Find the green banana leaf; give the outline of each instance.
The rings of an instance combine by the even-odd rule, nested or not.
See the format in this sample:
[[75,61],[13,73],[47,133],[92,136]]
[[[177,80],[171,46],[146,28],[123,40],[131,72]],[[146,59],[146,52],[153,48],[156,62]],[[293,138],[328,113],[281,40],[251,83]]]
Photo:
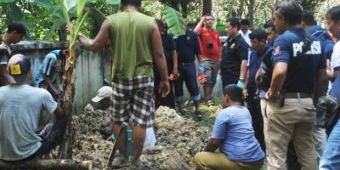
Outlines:
[[168,32],[174,35],[175,36],[177,36],[185,34],[186,26],[185,22],[181,13],[172,8],[166,5],[162,11],[162,17],[163,19],[166,23],[168,27]]
[[106,3],[113,5],[119,5],[121,1],[122,0],[106,0]]
[[15,2],[15,0],[0,0],[0,3],[11,3]]

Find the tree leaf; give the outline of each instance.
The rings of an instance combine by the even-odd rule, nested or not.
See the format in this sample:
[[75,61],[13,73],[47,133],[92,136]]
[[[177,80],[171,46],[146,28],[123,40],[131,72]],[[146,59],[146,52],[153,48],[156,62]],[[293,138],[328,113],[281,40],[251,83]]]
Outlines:
[[186,25],[183,18],[181,13],[172,8],[166,5],[162,12],[162,16],[168,27],[168,32],[176,36],[182,35],[185,34]]
[[78,0],[77,7],[76,5],[77,12],[76,10],[77,14],[77,17],[80,17],[82,13],[86,3],[86,0]]
[[0,3],[10,3],[15,2],[15,0],[0,0]]
[[64,5],[67,10],[67,11],[73,7],[76,6],[76,5],[78,1],[79,0],[64,0],[63,3],[64,1]]
[[34,2],[41,6],[46,7],[47,7],[51,8],[54,4],[49,0],[34,0]]
[[121,1],[122,0],[106,0],[106,3],[113,5],[119,5]]

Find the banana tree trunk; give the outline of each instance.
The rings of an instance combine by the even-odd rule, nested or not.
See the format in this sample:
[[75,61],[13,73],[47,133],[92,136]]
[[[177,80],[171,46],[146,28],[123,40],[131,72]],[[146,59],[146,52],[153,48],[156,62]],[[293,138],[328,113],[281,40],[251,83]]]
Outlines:
[[75,140],[75,127],[72,120],[73,112],[73,108],[75,89],[75,74],[74,70],[76,62],[75,46],[76,45],[72,44],[69,47],[69,55],[66,60],[65,66],[64,81],[64,89],[65,93],[64,98],[63,108],[68,117],[68,126],[65,133],[64,138],[64,140],[60,147],[60,151],[59,153],[60,158],[65,159],[72,159],[72,152],[73,144]]

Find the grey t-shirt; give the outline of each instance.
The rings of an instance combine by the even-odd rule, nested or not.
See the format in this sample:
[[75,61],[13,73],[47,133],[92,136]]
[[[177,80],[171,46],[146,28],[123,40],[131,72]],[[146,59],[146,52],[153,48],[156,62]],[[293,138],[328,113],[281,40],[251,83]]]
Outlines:
[[0,45],[0,65],[7,65],[8,59],[9,61],[9,56],[11,52],[11,51],[8,45],[6,45],[3,41]]
[[25,159],[35,153],[40,148],[42,139],[34,132],[37,130],[41,110],[44,109],[51,114],[55,111],[57,104],[53,99],[50,93],[44,89],[32,87],[28,85],[9,85],[0,87],[0,160],[13,161]]

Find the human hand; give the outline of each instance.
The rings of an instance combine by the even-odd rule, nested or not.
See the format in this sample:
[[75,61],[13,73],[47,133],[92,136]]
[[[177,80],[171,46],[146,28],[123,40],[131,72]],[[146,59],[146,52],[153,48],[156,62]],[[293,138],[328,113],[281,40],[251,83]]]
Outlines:
[[198,71],[201,73],[205,72],[204,71],[204,65],[205,64],[201,63],[198,65]]
[[248,96],[248,92],[246,88],[244,88],[243,91],[243,97],[246,99]]
[[170,85],[168,80],[164,81],[166,80],[161,80],[159,84],[158,93],[162,94],[161,95],[161,97],[165,97],[169,94],[170,90]]
[[240,79],[239,79],[237,83],[237,86],[241,88],[242,89],[246,88],[245,87],[245,83],[244,80]]

